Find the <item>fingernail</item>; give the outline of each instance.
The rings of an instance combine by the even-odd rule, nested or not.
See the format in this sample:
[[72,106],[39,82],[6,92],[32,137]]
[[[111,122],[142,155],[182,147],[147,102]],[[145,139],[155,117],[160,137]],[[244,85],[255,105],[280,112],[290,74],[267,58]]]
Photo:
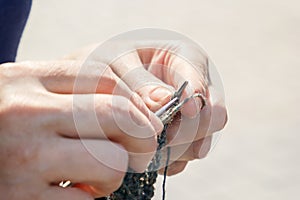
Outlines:
[[172,92],[169,90],[165,88],[159,87],[155,89],[150,93],[150,95],[149,96],[151,100],[156,101],[154,102],[159,102],[164,103],[170,100],[171,96],[172,96]]

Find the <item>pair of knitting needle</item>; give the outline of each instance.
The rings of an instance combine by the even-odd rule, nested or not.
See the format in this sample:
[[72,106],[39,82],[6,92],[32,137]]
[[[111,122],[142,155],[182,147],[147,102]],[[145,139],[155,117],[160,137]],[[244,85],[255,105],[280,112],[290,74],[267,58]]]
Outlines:
[[173,118],[176,114],[179,110],[180,112],[181,107],[191,99],[194,98],[201,98],[202,105],[202,109],[204,105],[205,107],[206,101],[206,100],[204,96],[200,93],[196,93],[191,96],[186,98],[180,102],[180,98],[182,97],[183,92],[186,87],[188,83],[188,81],[185,81],[174,94],[170,101],[162,107],[157,111],[156,110],[155,115],[159,117],[161,120],[163,124],[167,124],[171,122]]

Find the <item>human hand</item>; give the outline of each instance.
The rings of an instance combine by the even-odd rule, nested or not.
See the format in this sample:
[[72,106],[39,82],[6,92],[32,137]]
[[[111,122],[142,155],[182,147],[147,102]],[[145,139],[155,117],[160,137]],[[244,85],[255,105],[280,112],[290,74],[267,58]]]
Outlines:
[[[156,134],[162,131],[162,125],[158,118],[146,108],[141,99],[130,90],[111,70],[100,63],[84,63],[90,69],[84,73],[79,73],[83,63],[75,61],[54,61],[52,62],[33,62],[11,63],[0,65],[0,188],[1,198],[10,200],[19,199],[27,200],[36,199],[71,199],[75,200],[88,199],[109,194],[117,189],[120,185],[128,165],[137,171],[143,171],[156,150]],[[73,187],[63,188],[57,186],[61,180],[69,180],[74,183]],[[142,136],[140,137],[133,137],[124,132],[130,126],[130,134]],[[144,155],[135,157],[134,153],[145,153]],[[93,85],[95,81],[104,84]],[[118,92],[113,92],[118,84]],[[96,125],[95,120],[100,124],[100,128]],[[120,124],[126,126],[121,129]]]
[[[91,61],[100,61],[108,64],[117,75],[121,79],[126,83],[131,90],[139,94],[148,107],[154,112],[169,101],[175,90],[185,81],[189,82],[188,86],[183,95],[182,99],[190,96],[195,93],[201,93],[206,97],[207,103],[202,109],[202,103],[200,99],[195,99],[188,102],[181,110],[181,117],[174,120],[171,126],[168,130],[168,144],[171,148],[171,160],[172,164],[169,168],[168,173],[170,175],[178,173],[183,170],[189,160],[205,157],[211,148],[212,138],[213,133],[220,130],[225,126],[227,119],[227,112],[225,106],[222,88],[218,88],[217,80],[213,77],[211,63],[206,54],[195,44],[188,39],[175,36],[166,35],[154,31],[155,38],[151,40],[151,30],[146,29],[144,30],[118,36],[100,45],[91,46],[83,51],[78,51],[66,57],[69,59],[74,59]],[[148,34],[145,40],[142,34]]]

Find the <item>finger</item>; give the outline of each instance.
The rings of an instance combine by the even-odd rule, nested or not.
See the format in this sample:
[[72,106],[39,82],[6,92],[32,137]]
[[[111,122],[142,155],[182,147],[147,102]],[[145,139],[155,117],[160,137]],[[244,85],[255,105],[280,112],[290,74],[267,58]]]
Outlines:
[[[183,98],[186,98],[197,92],[199,92],[205,95],[205,91],[208,83],[207,76],[208,76],[207,69],[207,58],[205,54],[198,48],[192,45],[188,47],[186,44],[178,43],[172,43],[170,40],[169,44],[161,44],[161,48],[157,48],[156,50],[150,49],[140,49],[139,54],[142,60],[147,63],[145,65],[150,67],[146,68],[152,73],[159,77],[162,80],[173,87],[178,88],[185,81],[189,82],[188,86],[185,91]],[[202,106],[202,102],[198,99],[194,101],[190,101],[183,107],[182,112],[185,116],[193,117],[199,113]],[[148,58],[152,55],[152,59]]]
[[189,146],[185,144],[172,147],[171,150],[172,155],[171,159],[173,160],[186,161],[190,161],[196,159],[201,159],[207,156],[211,148],[212,141],[212,137],[210,136],[209,136],[202,139],[195,141],[191,144]]
[[219,99],[214,93],[216,91],[210,86],[207,90],[207,99],[206,104],[197,116],[193,118],[185,117],[184,115],[180,115],[176,118],[174,118],[172,122],[167,131],[168,132],[167,136],[170,145],[175,145],[189,143],[202,139],[208,136],[211,136],[214,132],[219,131],[224,128],[227,121],[227,113],[226,109],[224,105],[224,101]]
[[[170,176],[175,175],[183,171],[187,165],[188,162],[186,161],[174,161],[173,163],[168,166],[167,171],[167,175]],[[165,171],[165,168],[163,168],[158,171],[160,175],[163,175]]]
[[162,77],[156,77],[145,69],[143,64],[141,61],[137,51],[134,51],[122,56],[116,60],[111,64],[111,67],[116,74],[128,85],[130,89],[138,93],[149,108],[154,111],[156,110],[169,101],[173,94],[174,90],[173,88],[167,85],[158,78]]
[[[176,55],[173,55],[174,59],[173,59],[168,63],[170,68],[170,77],[172,84],[178,87],[180,85],[185,81],[188,81],[188,84],[182,96],[182,100],[189,97],[196,93],[200,93],[204,96],[206,96],[206,74],[200,73],[199,70],[188,61]],[[194,118],[200,111],[203,106],[200,98],[194,98],[189,101],[185,104],[181,110],[182,114],[191,118]]]
[[126,150],[130,153],[130,164],[136,171],[143,171],[147,166],[156,150],[157,145],[156,138],[158,133],[160,133],[163,127],[159,119],[151,112],[149,119],[142,113],[127,99],[121,96],[116,96],[100,94],[96,94],[94,95],[56,95],[55,101],[57,108],[56,112],[52,113],[47,122],[47,127],[55,127],[54,131],[65,137],[87,139],[108,139],[124,146]]
[[[20,71],[26,71],[33,76],[38,77],[40,81],[43,85],[45,89],[52,93],[67,94],[81,94],[96,93],[120,95],[130,99],[147,117],[149,110],[146,106],[140,97],[135,92],[131,91],[125,83],[116,76],[108,66],[100,62],[87,62],[83,63],[79,61],[53,61],[51,62],[26,62],[18,63],[10,67],[20,68],[19,72]],[[13,71],[19,71],[17,69]]]
[[99,61],[85,61],[87,62],[72,60],[63,60],[59,61],[37,62],[22,62],[15,66],[16,67],[22,68],[22,70],[26,70],[32,75],[39,78],[41,82],[48,91],[55,93],[71,94],[74,93],[78,94],[87,93],[97,93],[112,94],[117,85],[120,84],[120,80],[112,71],[107,64]]
[[43,175],[49,183],[56,183],[65,180],[69,180],[73,183],[83,183],[97,188],[93,191],[98,195],[106,195],[115,190],[120,186],[128,166],[128,155],[125,149],[118,145],[106,140],[81,140],[61,138],[56,140],[49,140],[47,147],[42,150],[41,155],[47,159],[47,164],[42,158],[38,164]]
[[[213,137],[209,136],[208,137],[195,141],[191,143],[177,145],[173,146],[170,146],[170,163],[174,162],[175,161],[191,161],[195,159],[201,159],[207,156],[207,155],[210,151],[212,144],[212,138]],[[167,150],[165,147],[162,151],[162,155],[163,155],[162,159],[162,163],[166,163],[165,162],[167,158]]]
[[224,96],[213,86],[210,86],[208,92],[208,96],[209,100],[211,103],[211,118],[210,123],[208,127],[208,131],[209,133],[213,133],[222,130],[225,126],[226,124],[228,119],[227,115],[227,111],[224,100]]
[[[134,50],[135,46],[133,43],[117,43],[117,44],[109,42],[106,46],[106,51],[102,53],[101,49],[95,49],[96,45],[93,45],[80,51],[76,52],[72,54],[66,58],[75,59],[87,57],[87,52],[95,51],[88,57],[91,63],[95,62],[104,63],[108,63],[112,66],[113,70],[121,79],[125,79],[126,84],[128,84],[131,89],[139,93],[139,94],[143,99],[147,106],[153,110],[156,110],[166,103],[169,100],[173,93],[173,88],[165,84],[160,80],[145,70],[137,52],[135,51],[115,59],[114,54],[117,58],[118,52],[117,54],[116,49],[128,49],[123,45],[130,45]],[[119,48],[115,48],[116,44]],[[111,60],[115,60],[112,64]],[[90,72],[89,68],[87,72]]]
[[50,186],[52,187],[48,187],[41,195],[41,200],[50,200],[48,199],[63,200],[69,199],[76,200],[93,200],[94,198],[89,194],[88,193],[76,188],[64,188],[56,186]]

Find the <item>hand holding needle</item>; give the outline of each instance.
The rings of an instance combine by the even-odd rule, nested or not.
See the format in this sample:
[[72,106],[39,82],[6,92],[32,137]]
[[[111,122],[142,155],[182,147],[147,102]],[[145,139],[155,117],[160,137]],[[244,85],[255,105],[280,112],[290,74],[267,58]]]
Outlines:
[[181,86],[174,94],[173,98],[170,101],[157,111],[155,112],[156,116],[157,116],[162,120],[163,124],[165,124],[170,123],[175,115],[185,103],[187,103],[190,99],[198,97],[200,97],[202,102],[202,109],[206,104],[206,100],[204,96],[200,93],[196,93],[189,97],[184,99],[183,101],[179,102],[184,90],[186,87],[188,83],[188,81],[185,81]]

